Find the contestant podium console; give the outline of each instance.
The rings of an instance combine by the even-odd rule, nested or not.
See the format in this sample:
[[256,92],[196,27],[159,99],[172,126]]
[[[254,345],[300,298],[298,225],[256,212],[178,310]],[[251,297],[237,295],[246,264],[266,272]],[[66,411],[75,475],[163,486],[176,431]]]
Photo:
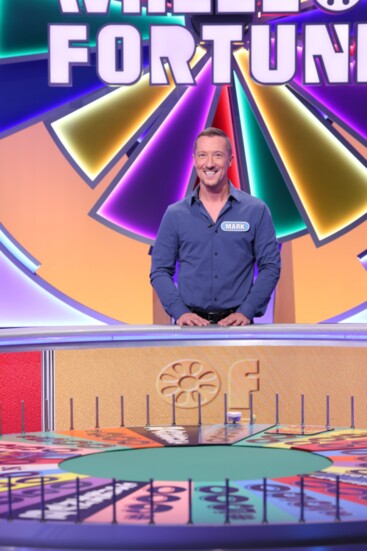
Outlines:
[[[367,444],[367,377],[367,326],[363,324],[324,325],[258,325],[240,328],[181,328],[174,326],[69,327],[2,330],[0,337],[0,368],[5,369],[10,358],[20,382],[27,370],[26,359],[17,366],[17,354],[40,352],[39,388],[42,427],[28,429],[34,403],[22,399],[18,409],[19,427],[15,434],[3,434],[1,441],[0,490],[3,496],[0,506],[0,545],[53,545],[56,531],[62,548],[160,548],[169,545],[175,548],[244,547],[278,545],[324,544],[330,541],[367,541],[367,498],[362,490],[367,484],[367,474],[363,466]],[[241,422],[228,424],[228,412],[241,412]],[[3,428],[10,409],[1,408],[1,419]]]

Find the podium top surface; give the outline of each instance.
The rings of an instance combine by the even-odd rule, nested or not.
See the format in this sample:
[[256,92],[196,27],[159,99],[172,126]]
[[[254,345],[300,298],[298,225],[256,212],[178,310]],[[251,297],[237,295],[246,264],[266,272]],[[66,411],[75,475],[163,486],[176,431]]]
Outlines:
[[6,328],[0,329],[0,352],[5,352],[21,350],[43,350],[64,348],[136,347],[159,346],[195,346],[218,345],[224,346],[269,345],[298,345],[367,346],[367,324],[346,324],[258,324],[242,327],[229,327],[225,328],[214,325],[203,327],[181,327],[174,325],[118,325],[26,327],[22,328]]

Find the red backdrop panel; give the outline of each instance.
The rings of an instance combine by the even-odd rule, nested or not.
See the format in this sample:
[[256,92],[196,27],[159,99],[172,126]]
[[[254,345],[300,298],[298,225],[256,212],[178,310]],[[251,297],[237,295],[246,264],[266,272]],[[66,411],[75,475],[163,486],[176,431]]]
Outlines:
[[21,432],[21,401],[24,400],[25,406],[25,431],[41,431],[41,402],[42,370],[42,356],[41,352],[18,352],[16,353],[6,353],[0,354],[0,407],[2,426],[2,430],[3,434]]

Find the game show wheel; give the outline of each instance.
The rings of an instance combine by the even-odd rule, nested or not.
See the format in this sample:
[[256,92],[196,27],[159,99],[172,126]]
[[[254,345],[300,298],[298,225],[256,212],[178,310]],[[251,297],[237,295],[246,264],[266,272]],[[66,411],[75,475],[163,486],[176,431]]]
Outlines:
[[[215,525],[218,540],[223,548],[242,542],[244,547],[254,545],[266,547],[271,537],[279,543],[308,544],[343,536],[348,541],[367,536],[367,512],[364,488],[367,478],[364,467],[367,436],[366,430],[350,429],[329,429],[293,426],[206,425],[202,426],[140,427],[10,435],[2,438],[0,445],[2,468],[0,479],[0,544],[25,543],[32,533],[32,544],[50,545],[52,533],[56,526],[64,526],[60,536],[63,543],[75,536],[76,546],[91,545],[91,535],[105,531],[105,549],[113,547],[116,533],[124,536],[125,549],[144,544],[149,536],[153,548],[161,548],[164,539],[180,533],[178,549],[197,544],[200,540],[212,545],[212,531],[208,528]],[[124,478],[114,469],[122,463]],[[39,520],[44,521],[43,530],[39,530]]]

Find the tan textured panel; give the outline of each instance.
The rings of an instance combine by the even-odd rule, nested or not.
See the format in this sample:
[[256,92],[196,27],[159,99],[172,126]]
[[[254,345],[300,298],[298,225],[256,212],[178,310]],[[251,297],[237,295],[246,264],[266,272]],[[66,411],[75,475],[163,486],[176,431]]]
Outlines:
[[[145,411],[146,395],[150,394],[150,421],[152,425],[171,424],[171,405],[169,397],[173,393],[181,393],[176,412],[176,424],[191,424],[197,422],[197,410],[195,406],[195,395],[200,384],[203,397],[202,418],[203,423],[223,423],[223,408],[224,392],[229,393],[229,406],[242,409],[245,419],[249,412],[249,391],[253,392],[254,411],[257,422],[273,423],[275,416],[275,393],[279,393],[280,423],[299,423],[301,416],[300,408],[301,394],[305,394],[305,423],[310,424],[325,424],[325,397],[329,393],[331,408],[331,424],[335,426],[350,426],[350,396],[355,395],[355,412],[356,426],[367,426],[367,411],[365,399],[367,394],[366,361],[366,348],[300,346],[255,346],[235,347],[213,346],[209,347],[182,347],[73,350],[56,351],[56,426],[59,430],[69,428],[69,398],[74,398],[74,424],[76,429],[93,427],[95,423],[95,397],[99,395],[100,427],[118,426],[120,422],[120,395],[124,395],[125,405],[125,425],[130,426],[145,424]],[[165,384],[172,389],[162,392],[162,374]],[[237,383],[238,389],[234,392]]]
[[259,389],[259,360],[243,359],[233,363],[229,368],[228,375],[228,385],[229,389],[228,396],[228,405],[230,409],[242,411],[245,415],[250,408],[250,393],[256,393]]

